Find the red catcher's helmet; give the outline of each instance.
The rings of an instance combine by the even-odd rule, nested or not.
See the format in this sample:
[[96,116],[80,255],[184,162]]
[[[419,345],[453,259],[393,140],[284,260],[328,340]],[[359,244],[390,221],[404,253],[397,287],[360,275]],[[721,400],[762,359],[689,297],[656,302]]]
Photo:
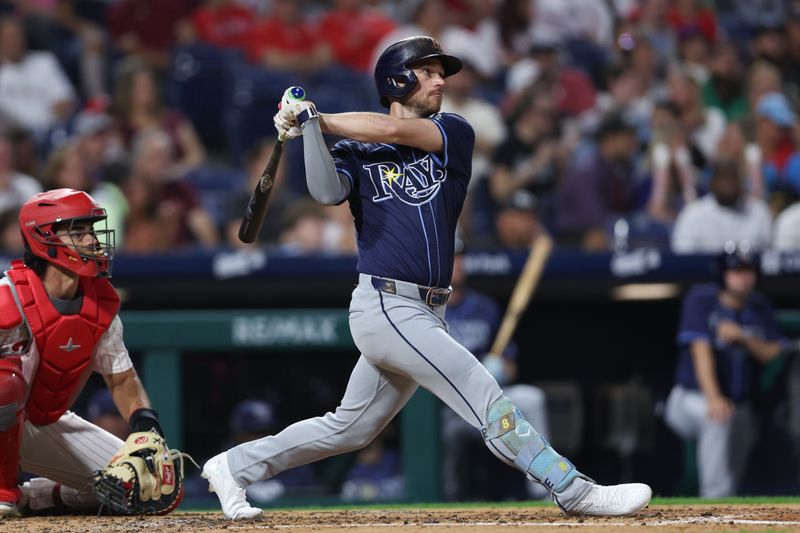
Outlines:
[[[26,243],[34,255],[84,277],[110,276],[115,240],[114,230],[110,230],[105,227],[106,211],[95,202],[90,195],[85,192],[64,188],[39,193],[31,197],[21,208],[19,218],[19,225]],[[73,229],[74,225],[81,222],[101,223],[105,226],[101,230],[94,229],[95,242],[92,247],[77,246],[79,236]],[[72,243],[65,243],[55,232],[67,230],[66,235],[74,235]]]

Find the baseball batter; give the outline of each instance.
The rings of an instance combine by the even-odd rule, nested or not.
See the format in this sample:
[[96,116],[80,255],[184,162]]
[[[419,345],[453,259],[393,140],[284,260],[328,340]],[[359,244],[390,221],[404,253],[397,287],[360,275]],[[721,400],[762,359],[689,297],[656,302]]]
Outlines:
[[[203,471],[228,518],[253,517],[262,511],[247,504],[243,487],[293,467],[366,446],[404,406],[419,385],[431,391],[483,435],[486,444],[496,456],[547,487],[564,512],[603,516],[632,514],[649,504],[651,489],[642,483],[602,487],[581,473],[545,441],[514,406],[482,364],[448,335],[445,319],[453,261],[455,232],[471,173],[474,133],[467,121],[454,114],[439,113],[446,77],[461,69],[460,59],[443,53],[438,43],[427,36],[407,38],[386,48],[375,67],[375,78],[382,105],[389,107],[389,114],[364,113],[318,114],[312,103],[285,97],[275,121],[281,138],[303,137],[308,190],[317,201],[330,206],[348,200],[357,229],[359,282],[353,293],[350,308],[350,333],[362,354],[354,368],[341,403],[333,413],[295,423],[278,434],[238,446],[208,460]],[[329,153],[321,133],[331,133],[345,138]]]
[[[156,412],[152,409],[123,342],[121,321],[118,316],[119,298],[107,278],[113,257],[113,230],[93,228],[96,223],[105,223],[106,213],[87,193],[70,189],[58,189],[35,195],[22,206],[19,217],[26,248],[24,261],[15,261],[0,283],[0,518],[16,515],[23,508],[28,511],[94,509],[99,505],[91,489],[91,475],[107,466],[111,457],[124,445],[120,439],[69,411],[92,371],[102,373],[120,413],[129,420],[134,431],[161,430]],[[39,477],[18,488],[19,468]]]

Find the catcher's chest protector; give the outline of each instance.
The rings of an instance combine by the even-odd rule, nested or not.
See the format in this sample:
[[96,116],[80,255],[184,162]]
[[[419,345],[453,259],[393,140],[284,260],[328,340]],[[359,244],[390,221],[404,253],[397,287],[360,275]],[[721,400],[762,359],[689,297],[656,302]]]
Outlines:
[[80,286],[83,296],[82,307],[77,315],[61,315],[51,302],[39,277],[16,260],[7,274],[17,297],[18,303],[34,338],[40,357],[39,363],[31,385],[26,407],[28,420],[35,425],[46,425],[57,421],[71,405],[77,395],[87,373],[94,347],[113,320],[119,308],[119,297],[108,280],[104,278],[80,278]]

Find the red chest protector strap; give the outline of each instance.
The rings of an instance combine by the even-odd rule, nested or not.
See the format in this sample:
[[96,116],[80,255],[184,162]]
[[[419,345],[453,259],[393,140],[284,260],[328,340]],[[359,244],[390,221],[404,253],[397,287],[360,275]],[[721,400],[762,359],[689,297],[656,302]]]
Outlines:
[[13,291],[17,302],[34,338],[40,357],[38,367],[32,381],[27,402],[27,417],[34,425],[45,425],[55,422],[71,405],[77,395],[89,368],[91,356],[98,341],[111,324],[119,308],[119,298],[109,281],[104,278],[80,278],[80,289],[84,298],[79,314],[63,315],[53,306],[39,277],[31,270],[23,266],[21,262],[15,261],[7,275],[13,286]]

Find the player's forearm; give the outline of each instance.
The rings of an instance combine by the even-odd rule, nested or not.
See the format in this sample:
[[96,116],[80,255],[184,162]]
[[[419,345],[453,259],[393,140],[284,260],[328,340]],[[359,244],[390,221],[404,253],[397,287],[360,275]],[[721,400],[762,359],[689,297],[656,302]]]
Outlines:
[[773,341],[768,341],[746,335],[742,337],[741,341],[753,355],[758,360],[765,363],[775,358],[781,352],[781,343]]
[[350,193],[350,181],[338,174],[332,157],[323,138],[319,120],[315,119],[308,119],[303,125],[303,144],[307,186],[310,194],[317,201],[324,205],[335,205],[341,203]]
[[716,375],[715,363],[710,345],[705,342],[693,342],[691,348],[692,360],[698,384],[703,394],[708,398],[720,397],[722,394]]
[[149,399],[143,386],[134,368],[120,373],[103,375],[110,391],[114,402],[120,414],[125,420],[129,420],[131,414],[138,409],[151,407]]
[[351,112],[347,113],[326,114],[319,113],[321,130],[325,133],[329,133],[363,142],[393,142],[392,139],[397,133],[398,126],[397,119],[388,115],[369,112]]
[[367,112],[351,112],[353,113],[319,114],[322,131],[366,143],[377,143],[398,144],[418,148],[425,151],[439,153],[443,147],[443,139],[437,126],[430,120],[426,118],[400,118],[386,114]]

